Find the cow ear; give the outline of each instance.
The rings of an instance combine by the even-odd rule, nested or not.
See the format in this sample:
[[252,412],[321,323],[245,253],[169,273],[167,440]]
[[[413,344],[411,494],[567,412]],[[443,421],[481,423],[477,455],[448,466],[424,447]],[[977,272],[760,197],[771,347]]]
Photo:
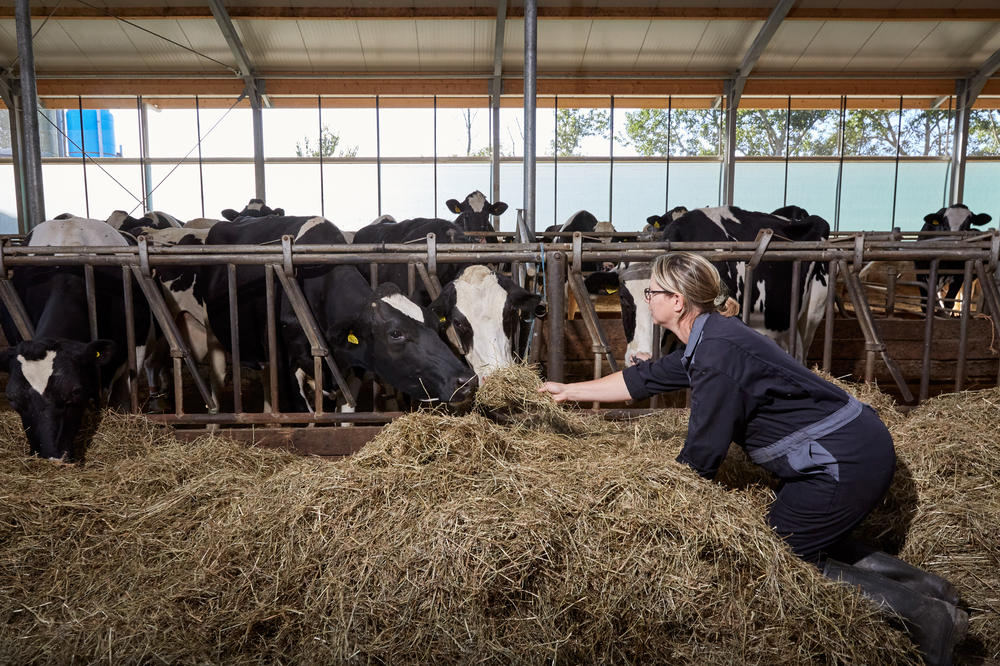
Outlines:
[[455,289],[453,283],[449,283],[444,287],[439,295],[427,306],[440,321],[446,321],[454,306],[455,296]]
[[937,213],[932,213],[924,216],[924,222],[928,224],[934,223],[932,224],[941,224],[937,218]]
[[277,208],[272,210],[272,214],[278,216],[285,216],[285,212],[283,208]]
[[508,208],[508,204],[502,201],[498,201],[491,205],[490,210],[491,215],[500,215],[505,212]]
[[93,358],[95,363],[101,366],[106,365],[112,362],[116,346],[114,341],[106,339],[99,339],[88,344],[86,348],[86,353],[88,357]]
[[394,295],[402,294],[401,290],[395,283],[389,282],[382,282],[377,286],[376,293],[379,299]]
[[453,213],[458,214],[462,212],[461,206],[459,202],[455,199],[450,199],[446,201],[446,205],[449,211]]
[[238,212],[233,209],[225,209],[221,211],[222,216],[227,220],[231,221],[235,220],[238,216]]
[[992,219],[990,215],[985,213],[974,215],[971,219],[971,224],[976,225],[981,225],[989,223]]

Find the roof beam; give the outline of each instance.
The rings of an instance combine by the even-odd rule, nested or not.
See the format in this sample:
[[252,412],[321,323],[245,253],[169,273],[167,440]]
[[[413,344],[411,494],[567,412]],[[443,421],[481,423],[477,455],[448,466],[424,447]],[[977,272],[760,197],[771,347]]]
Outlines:
[[769,43],[794,4],[795,0],[779,0],[758,33],[744,57],[733,83],[731,103],[733,108],[737,107],[744,90],[748,76],[754,68]]
[[[459,7],[435,6],[408,7],[376,6],[365,5],[357,7],[234,6],[227,11],[232,18],[305,20],[312,19],[491,19],[495,14],[489,5]],[[765,20],[770,12],[765,8],[692,6],[668,7],[620,6],[553,6],[538,8],[538,20],[571,18],[616,19],[651,19],[699,20],[726,19]],[[787,20],[908,21],[1000,21],[1000,9],[986,8],[959,9],[946,7],[930,8],[842,8],[800,7],[789,12]],[[214,15],[204,6],[120,6],[112,7],[58,6],[57,18],[112,18],[112,12],[115,17],[138,19],[209,19]],[[53,13],[54,2],[47,5],[32,3],[31,12],[33,18],[44,19]],[[511,7],[508,12],[509,18],[523,18],[523,7]],[[13,18],[13,6],[0,7],[0,18]]]
[[967,94],[968,96],[968,107],[972,104],[982,91],[990,77],[1000,68],[1000,49],[998,49],[974,72],[968,78]]
[[259,79],[246,51],[238,35],[227,10],[220,0],[207,0],[218,25],[235,59],[246,86],[246,92],[254,99],[259,99],[265,107],[271,108],[271,102],[264,94],[263,81]]

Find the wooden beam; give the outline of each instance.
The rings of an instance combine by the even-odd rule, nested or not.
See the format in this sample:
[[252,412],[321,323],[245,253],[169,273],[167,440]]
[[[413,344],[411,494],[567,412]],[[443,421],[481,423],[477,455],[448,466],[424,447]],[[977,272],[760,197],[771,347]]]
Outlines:
[[[372,7],[298,7],[278,6],[228,7],[232,19],[334,20],[425,19],[437,20],[496,19],[496,10],[492,5],[472,7]],[[554,6],[538,8],[538,20],[584,19],[665,20],[766,20],[770,12],[769,7],[647,7]],[[787,20],[840,21],[1000,21],[1000,8],[828,8],[807,7],[790,10]],[[213,15],[207,6],[154,6],[122,7],[54,6],[35,5],[31,7],[32,19],[44,19],[49,16],[61,19],[125,18],[130,19],[211,19]],[[507,18],[523,19],[523,7],[510,7]],[[13,6],[0,7],[0,18],[13,18]]]

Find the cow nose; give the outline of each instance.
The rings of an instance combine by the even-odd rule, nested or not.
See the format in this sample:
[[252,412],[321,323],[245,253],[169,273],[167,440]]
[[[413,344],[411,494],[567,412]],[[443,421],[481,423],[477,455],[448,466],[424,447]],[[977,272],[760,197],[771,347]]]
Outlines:
[[458,376],[455,380],[455,387],[450,402],[463,402],[471,398],[478,387],[478,378],[476,374]]

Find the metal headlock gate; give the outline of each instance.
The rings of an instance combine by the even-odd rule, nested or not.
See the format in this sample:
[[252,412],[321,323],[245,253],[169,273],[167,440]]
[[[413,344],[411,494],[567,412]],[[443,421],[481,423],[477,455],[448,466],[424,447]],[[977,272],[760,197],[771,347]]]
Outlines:
[[[478,263],[507,267],[520,285],[542,291],[547,302],[545,375],[553,381],[565,380],[566,293],[574,295],[591,342],[595,378],[601,375],[605,360],[612,371],[619,367],[602,322],[597,314],[584,286],[582,265],[595,262],[642,264],[670,250],[695,251],[715,261],[746,261],[746,284],[760,262],[792,261],[793,285],[801,274],[803,262],[825,262],[831,283],[825,306],[825,332],[822,368],[831,370],[836,283],[842,279],[865,341],[865,381],[873,379],[876,356],[881,358],[906,402],[914,401],[906,380],[887,350],[858,273],[870,261],[929,261],[929,284],[936,284],[944,262],[961,262],[963,283],[955,389],[963,388],[972,279],[978,279],[995,335],[1000,339],[1000,233],[960,235],[956,238],[912,240],[895,233],[864,233],[815,242],[790,242],[763,231],[755,241],[726,243],[609,242],[599,234],[574,234],[570,243],[544,242],[554,234],[537,234],[541,242],[438,244],[432,234],[418,245],[296,245],[289,235],[276,244],[257,246],[155,246],[143,237],[135,247],[28,247],[6,244],[0,248],[0,298],[23,338],[32,338],[32,327],[8,274],[10,270],[29,265],[82,265],[86,281],[91,338],[97,338],[93,271],[96,266],[120,266],[127,317],[130,375],[136,376],[133,279],[165,336],[173,363],[175,410],[169,414],[149,414],[150,419],[177,426],[192,427],[276,426],[336,424],[381,425],[401,414],[393,411],[344,413],[324,411],[323,365],[330,371],[348,404],[353,398],[294,275],[299,266],[321,264],[372,265],[375,278],[378,264],[400,263],[410,265],[410,293],[419,278],[433,298],[440,292],[436,267],[449,263]],[[157,266],[197,266],[226,265],[228,277],[233,412],[220,412],[186,342],[175,324],[153,272]],[[245,412],[242,394],[236,268],[245,264],[265,267],[269,367],[267,378],[272,398],[269,412]],[[314,361],[315,395],[314,412],[280,413],[277,408],[276,282],[283,291],[309,341]],[[927,398],[936,307],[927,307],[924,319],[924,354],[918,401]],[[531,362],[541,362],[542,321],[535,320],[520,355]],[[184,412],[184,366],[206,407],[203,413]],[[372,436],[371,432],[349,434],[345,428],[336,438],[356,443],[323,452],[348,453]],[[795,329],[799,295],[792,289],[790,328]],[[140,411],[138,382],[132,383],[131,408]],[[748,315],[749,290],[745,290],[744,319]],[[996,382],[1000,386],[1000,362]]]

